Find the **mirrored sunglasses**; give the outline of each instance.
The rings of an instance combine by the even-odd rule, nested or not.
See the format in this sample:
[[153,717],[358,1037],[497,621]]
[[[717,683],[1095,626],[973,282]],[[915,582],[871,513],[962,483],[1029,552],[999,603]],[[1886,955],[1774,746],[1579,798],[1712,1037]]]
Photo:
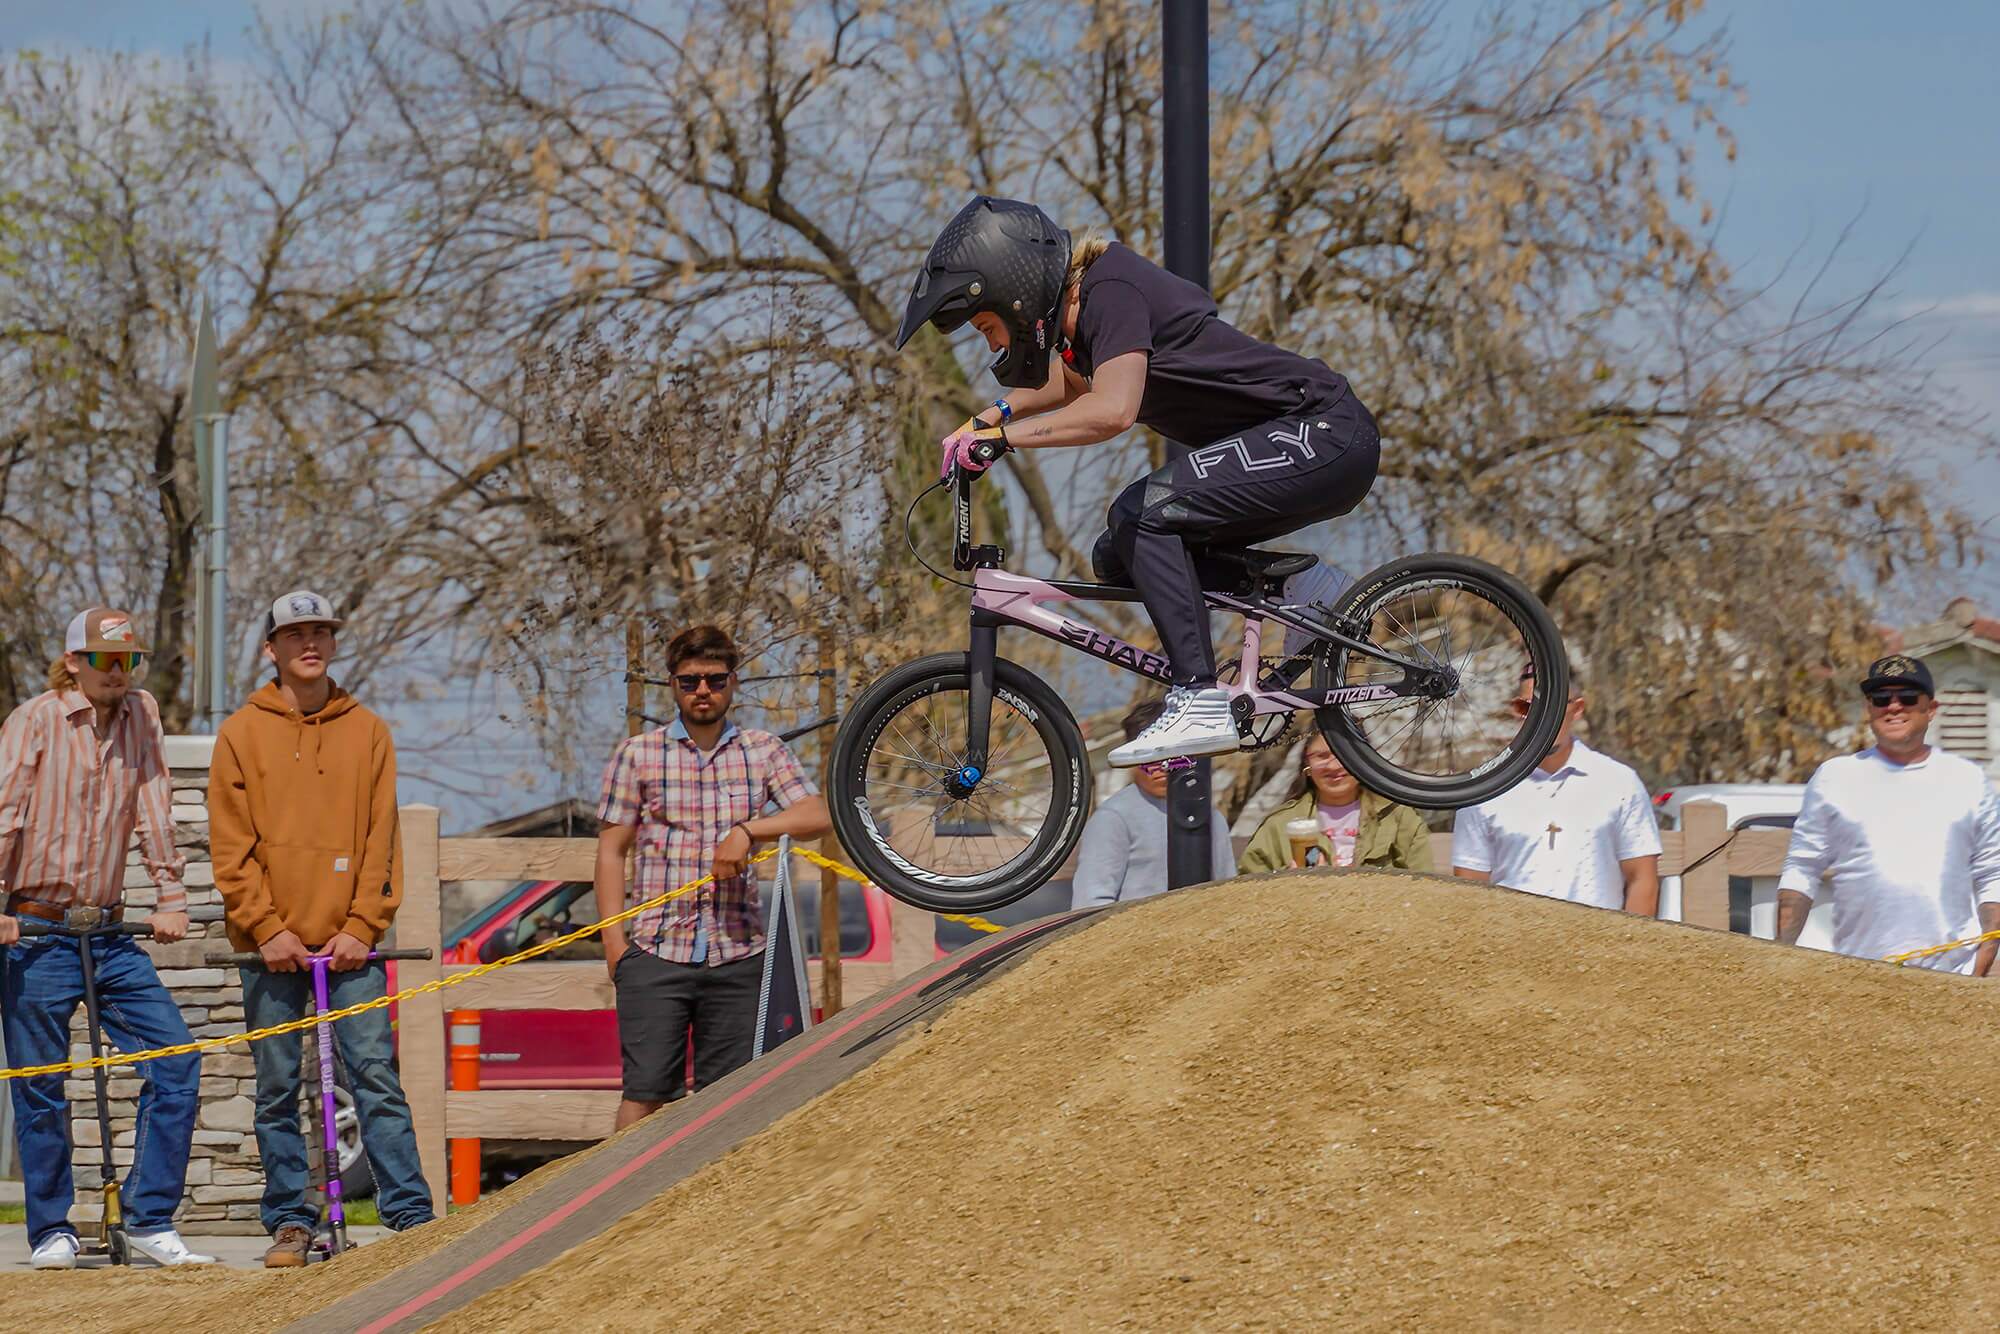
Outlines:
[[95,671],[108,672],[115,668],[124,670],[128,675],[135,674],[143,667],[146,657],[144,653],[128,651],[86,651],[81,656]]

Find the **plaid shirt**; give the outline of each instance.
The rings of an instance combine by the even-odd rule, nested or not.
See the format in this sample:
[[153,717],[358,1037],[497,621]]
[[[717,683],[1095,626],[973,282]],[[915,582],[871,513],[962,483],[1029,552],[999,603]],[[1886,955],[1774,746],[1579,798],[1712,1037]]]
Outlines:
[[95,731],[93,706],[80,691],[45,692],[18,707],[0,729],[0,884],[9,892],[54,905],[114,906],[122,901],[126,853],[136,824],[143,858],[159,885],[159,911],[181,911],[186,905],[181,882],[186,860],[175,846],[171,807],[171,778],[164,759],[162,731],[156,703],[147,692],[133,688],[101,740]]
[[[717,845],[733,824],[754,818],[772,801],[785,808],[815,795],[816,790],[786,745],[771,733],[727,726],[714,750],[704,755],[678,720],[667,729],[648,731],[618,744],[603,778],[598,818],[606,824],[637,825],[636,866],[626,888],[628,907],[708,875]],[[671,962],[695,963],[697,934],[707,941],[706,962],[715,966],[748,957],[764,948],[759,888],[754,877],[740,876],[708,886],[639,915],[626,929],[630,943]]]

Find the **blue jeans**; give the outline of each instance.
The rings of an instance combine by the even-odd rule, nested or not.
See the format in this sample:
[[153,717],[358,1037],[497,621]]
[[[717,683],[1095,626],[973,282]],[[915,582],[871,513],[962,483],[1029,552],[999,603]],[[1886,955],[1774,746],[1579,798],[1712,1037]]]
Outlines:
[[[364,1147],[377,1183],[376,1205],[384,1224],[399,1231],[433,1220],[431,1197],[421,1171],[411,1115],[394,1066],[392,1032],[386,1007],[335,1021],[334,1035],[356,1106]],[[254,1127],[266,1178],[260,1220],[271,1235],[289,1223],[314,1228],[317,1214],[305,1202],[310,1172],[299,1110],[302,1040],[318,1041],[315,1033],[292,1033],[253,1044],[257,1087]],[[275,975],[260,968],[243,968],[242,973],[247,1028],[258,1029],[303,1017],[313,1000],[311,971]],[[329,1003],[336,1009],[384,996],[386,988],[385,970],[378,961],[355,971],[329,973]]]
[[[181,1199],[198,1106],[199,1054],[158,1058],[129,1068],[146,1079],[138,1103],[133,1165],[121,1188],[126,1226],[137,1232],[169,1227]],[[78,941],[52,937],[6,947],[0,977],[6,1050],[11,1065],[46,1065],[69,1059],[69,1023],[84,995]],[[26,1202],[26,1222],[31,1246],[39,1244],[55,1232],[73,1232],[67,1218],[74,1196],[63,1075],[10,1080]],[[144,951],[130,937],[103,937],[92,941],[101,1026],[112,1047],[131,1052],[190,1042],[190,1032]],[[95,1106],[78,1114],[95,1117]],[[113,1068],[114,1078],[129,1070]]]

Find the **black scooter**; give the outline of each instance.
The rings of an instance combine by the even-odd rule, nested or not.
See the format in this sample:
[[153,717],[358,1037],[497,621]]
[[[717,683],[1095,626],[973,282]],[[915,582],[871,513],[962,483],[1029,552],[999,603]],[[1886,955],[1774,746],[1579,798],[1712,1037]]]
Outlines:
[[[73,906],[61,923],[23,915],[18,920],[22,937],[61,936],[77,940],[87,1025],[92,1059],[102,1058],[104,1049],[92,940],[99,937],[151,938],[152,928],[147,922],[108,920],[104,909]],[[108,1256],[113,1265],[130,1265],[130,1248],[123,1220],[119,1186],[113,1155],[107,1067],[99,1066],[92,1070],[100,1141],[104,1241],[80,1245],[81,1256]],[[189,911],[190,923],[221,920],[220,908],[198,908]]]

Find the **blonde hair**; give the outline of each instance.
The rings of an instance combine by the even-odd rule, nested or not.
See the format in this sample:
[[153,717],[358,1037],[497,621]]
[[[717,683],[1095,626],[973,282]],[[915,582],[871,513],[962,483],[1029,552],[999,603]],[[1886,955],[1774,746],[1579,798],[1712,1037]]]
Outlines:
[[1069,265],[1064,282],[1064,292],[1074,289],[1089,266],[1101,258],[1108,248],[1110,241],[1092,230],[1086,228],[1073,242]]
[[68,668],[63,655],[59,655],[50,662],[46,679],[47,690],[58,692],[80,689],[78,682]]

